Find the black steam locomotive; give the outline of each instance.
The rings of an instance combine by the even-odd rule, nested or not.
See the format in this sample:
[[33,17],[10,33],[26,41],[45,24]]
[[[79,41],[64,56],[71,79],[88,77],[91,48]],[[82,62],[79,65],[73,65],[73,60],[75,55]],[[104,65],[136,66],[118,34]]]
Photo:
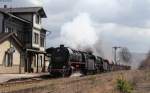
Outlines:
[[56,75],[68,76],[72,74],[75,71],[79,71],[84,74],[93,73],[91,74],[98,73],[111,71],[122,70],[129,70],[130,68],[130,66],[121,65],[115,64],[110,64],[108,60],[106,59],[101,58],[103,57],[96,56],[91,53],[80,51],[75,50],[68,47],[64,47],[64,45],[60,45],[60,47],[54,48],[48,48],[46,51],[48,55],[49,53],[51,60],[48,69],[48,70],[50,73],[50,74],[55,76]]

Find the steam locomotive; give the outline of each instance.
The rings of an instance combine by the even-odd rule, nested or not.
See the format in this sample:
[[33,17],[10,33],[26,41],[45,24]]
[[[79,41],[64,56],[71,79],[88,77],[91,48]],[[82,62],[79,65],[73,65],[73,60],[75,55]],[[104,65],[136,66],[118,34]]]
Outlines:
[[46,50],[47,54],[49,54],[51,59],[50,63],[48,67],[48,72],[52,75],[56,76],[60,75],[65,76],[69,76],[75,71],[79,71],[85,75],[91,73],[93,74],[98,73],[106,72],[110,71],[123,70],[128,70],[132,67],[123,65],[115,64],[110,64],[108,60],[98,56],[96,56],[91,53],[75,50],[68,47],[64,47],[64,45],[60,45],[60,47],[54,48],[49,48]]

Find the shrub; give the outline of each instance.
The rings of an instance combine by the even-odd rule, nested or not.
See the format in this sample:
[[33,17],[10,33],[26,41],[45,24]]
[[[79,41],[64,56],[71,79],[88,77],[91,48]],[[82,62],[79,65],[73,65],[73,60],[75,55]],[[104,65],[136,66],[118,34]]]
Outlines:
[[133,87],[131,86],[133,85],[129,83],[129,82],[122,78],[118,78],[120,79],[117,79],[117,90],[118,88],[120,92],[123,93],[132,93]]

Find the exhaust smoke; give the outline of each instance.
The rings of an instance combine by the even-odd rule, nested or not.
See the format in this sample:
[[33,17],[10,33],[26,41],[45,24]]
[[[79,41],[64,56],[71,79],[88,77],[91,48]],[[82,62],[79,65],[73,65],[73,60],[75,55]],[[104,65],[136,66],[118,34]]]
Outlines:
[[74,18],[72,22],[65,23],[62,27],[61,30],[61,37],[63,41],[63,43],[64,43],[68,46],[74,48],[81,49],[92,48],[97,41],[98,39],[98,37],[96,33],[95,29],[92,25],[92,22],[90,18],[90,15],[86,13],[82,13],[80,14],[75,18]]
[[95,23],[91,20],[91,19],[89,14],[85,13],[80,13],[78,16],[73,19],[73,21],[66,23],[61,27],[61,37],[62,43],[69,47],[85,51],[93,53],[98,55],[104,57],[104,52],[102,50],[102,43],[100,37],[100,31],[96,30],[96,29],[93,24]]

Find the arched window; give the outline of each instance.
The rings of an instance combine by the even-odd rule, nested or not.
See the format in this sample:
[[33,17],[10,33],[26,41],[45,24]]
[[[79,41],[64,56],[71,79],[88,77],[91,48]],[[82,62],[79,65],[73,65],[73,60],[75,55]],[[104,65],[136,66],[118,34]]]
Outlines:
[[13,64],[13,53],[11,53],[5,52],[5,60],[4,65],[7,67],[11,67]]

